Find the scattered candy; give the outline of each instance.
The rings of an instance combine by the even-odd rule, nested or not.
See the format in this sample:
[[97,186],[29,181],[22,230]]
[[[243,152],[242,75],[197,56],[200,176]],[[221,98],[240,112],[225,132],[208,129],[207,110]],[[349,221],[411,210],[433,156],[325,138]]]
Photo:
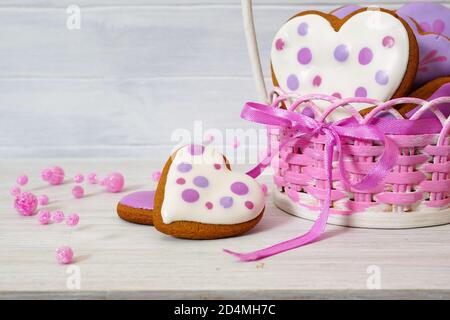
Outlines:
[[78,199],[83,197],[84,195],[84,189],[80,186],[75,186],[74,188],[73,186],[72,192],[73,196]]
[[97,174],[95,173],[90,173],[89,175],[88,173],[87,179],[89,184],[97,184],[98,182],[97,178]]
[[158,182],[160,179],[162,174],[161,171],[154,171],[152,174],[152,179],[154,182]]
[[63,183],[65,174],[63,169],[62,168],[58,166],[54,166],[46,169],[42,171],[41,176],[44,181],[46,181],[52,185],[59,185]]
[[38,201],[39,205],[44,206],[48,204],[49,203],[49,199],[47,195],[41,195],[40,197],[39,195]]
[[19,176],[16,180],[17,184],[20,184],[18,185],[23,186],[27,184],[28,182],[28,176],[26,175],[23,175]]
[[10,190],[10,194],[15,197],[19,195],[21,193],[21,189],[20,188],[16,186],[16,187],[11,188]]
[[53,217],[52,217],[54,222],[59,223],[63,222],[65,217],[64,213],[62,211],[58,210],[53,213]]
[[72,214],[70,214],[67,219],[67,225],[71,227],[72,227],[76,226],[79,222],[80,218],[78,214],[74,213]]
[[102,182],[108,192],[115,193],[119,192],[123,189],[124,183],[124,178],[122,174],[117,172],[113,172],[115,173],[110,173]]
[[82,174],[78,174],[74,176],[74,181],[77,183],[82,183],[84,180],[84,176]]
[[66,246],[65,246],[58,248],[56,251],[56,258],[59,264],[70,264],[73,260],[73,251],[70,247]]
[[24,192],[17,195],[14,201],[14,206],[17,211],[18,212],[24,216],[30,216],[34,214],[36,210],[38,203],[38,201],[36,197],[33,193],[29,192]]
[[38,215],[38,220],[40,224],[45,225],[49,224],[51,221],[51,213],[49,211],[45,210],[41,210]]

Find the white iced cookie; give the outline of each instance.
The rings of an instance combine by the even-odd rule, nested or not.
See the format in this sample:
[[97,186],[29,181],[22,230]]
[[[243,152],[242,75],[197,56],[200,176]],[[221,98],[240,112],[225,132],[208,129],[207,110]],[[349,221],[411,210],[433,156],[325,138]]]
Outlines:
[[260,185],[252,178],[245,174],[231,171],[224,156],[211,146],[189,145],[178,150],[168,161],[164,169],[156,192],[155,203],[154,225],[159,231],[177,237],[195,239],[211,239],[234,236],[249,230],[257,224],[262,216],[265,205],[265,197]]
[[[383,9],[376,10],[364,8],[353,13],[342,20],[332,15],[314,11],[303,12],[293,17],[283,25],[276,35],[271,50],[271,61],[274,84],[284,90],[304,95],[314,93],[328,94],[339,98],[358,97],[365,97],[384,101],[407,94],[416,74],[418,62],[417,43],[409,26],[393,12]],[[335,120],[349,115],[348,113],[335,114]],[[355,107],[366,108],[367,104]]]

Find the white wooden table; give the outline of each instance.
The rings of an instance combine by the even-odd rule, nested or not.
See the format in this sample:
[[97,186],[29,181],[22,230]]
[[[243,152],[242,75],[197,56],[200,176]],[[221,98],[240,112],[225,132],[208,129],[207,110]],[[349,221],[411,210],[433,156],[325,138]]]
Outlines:
[[[152,188],[151,173],[161,165],[161,161],[120,159],[114,160],[11,160],[0,160],[0,298],[109,298],[113,299],[132,298],[190,299],[195,298],[444,298],[450,298],[450,225],[412,230],[366,230],[329,226],[324,240],[259,262],[243,263],[222,252],[222,248],[247,251],[258,249],[301,234],[310,227],[311,222],[285,214],[269,203],[264,220],[251,232],[241,237],[214,241],[191,241],[174,239],[157,232],[151,227],[135,225],[120,220],[115,213],[116,202],[127,192]],[[38,225],[36,217],[21,217],[14,211],[9,190],[20,173],[27,173],[31,180],[27,188],[37,194],[47,193],[51,201],[48,208],[52,210],[60,209],[67,213],[76,212],[81,216],[80,224],[74,229],[56,224],[45,226]],[[72,182],[56,187],[47,186],[38,179],[40,170],[51,164],[61,164],[69,176],[94,171],[103,174],[115,170],[123,171],[127,180],[126,190],[120,194],[107,194],[99,187],[85,185],[87,197],[75,201],[71,195]],[[68,266],[57,265],[54,250],[61,245],[71,245],[76,255],[75,264]],[[80,273],[81,289],[68,288],[67,283],[76,273],[77,269]],[[376,284],[379,278],[381,290],[369,289],[366,283]],[[269,182],[269,176],[262,179]]]

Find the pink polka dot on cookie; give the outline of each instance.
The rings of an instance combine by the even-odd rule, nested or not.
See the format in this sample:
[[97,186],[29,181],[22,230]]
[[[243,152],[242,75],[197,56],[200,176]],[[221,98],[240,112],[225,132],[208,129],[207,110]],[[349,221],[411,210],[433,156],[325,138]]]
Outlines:
[[382,41],[382,45],[387,48],[392,48],[394,46],[395,42],[394,38],[390,36],[385,36],[387,37],[384,37]]
[[276,50],[280,51],[284,49],[285,45],[285,43],[283,39],[279,38],[278,38],[275,43],[275,46]]
[[253,210],[254,206],[253,202],[250,201],[246,201],[245,204],[246,207],[251,210],[252,208]]
[[196,202],[199,198],[199,194],[196,190],[192,189],[187,189],[183,191],[181,196],[184,201],[190,203]]
[[297,58],[299,63],[305,65],[310,63],[312,59],[312,53],[310,49],[308,48],[303,48],[298,51]]
[[249,191],[248,187],[245,183],[241,182],[236,182],[232,184],[230,188],[232,192],[238,195],[243,196],[241,195],[246,195]]
[[373,58],[373,54],[371,49],[366,47],[362,49],[361,49],[359,53],[358,60],[361,65],[365,65],[369,64],[372,60]]
[[313,86],[318,87],[321,85],[322,79],[319,75],[316,75],[314,78],[312,84],[313,82]]
[[209,210],[213,209],[213,204],[212,203],[208,201],[208,202],[205,203],[205,207]]
[[338,98],[338,99],[342,99],[342,97],[341,93],[337,92],[336,92],[332,94],[332,96]]
[[220,170],[221,169],[221,165],[216,163],[215,165],[214,163],[214,167],[216,170]]
[[176,181],[177,184],[181,185],[185,184],[185,179],[183,178],[178,178]]

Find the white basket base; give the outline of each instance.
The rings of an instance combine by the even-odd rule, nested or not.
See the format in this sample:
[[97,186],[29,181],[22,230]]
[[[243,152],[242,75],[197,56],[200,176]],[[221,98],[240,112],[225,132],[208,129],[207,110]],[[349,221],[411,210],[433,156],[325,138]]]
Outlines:
[[[450,208],[440,210],[416,211],[400,213],[373,211],[368,211],[361,213],[356,213],[352,215],[329,215],[328,224],[352,227],[366,228],[399,229],[425,227],[441,225],[450,223]],[[320,211],[313,211],[296,204],[284,193],[277,190],[273,190],[273,197],[275,205],[282,210],[295,216],[310,220],[316,220]]]

